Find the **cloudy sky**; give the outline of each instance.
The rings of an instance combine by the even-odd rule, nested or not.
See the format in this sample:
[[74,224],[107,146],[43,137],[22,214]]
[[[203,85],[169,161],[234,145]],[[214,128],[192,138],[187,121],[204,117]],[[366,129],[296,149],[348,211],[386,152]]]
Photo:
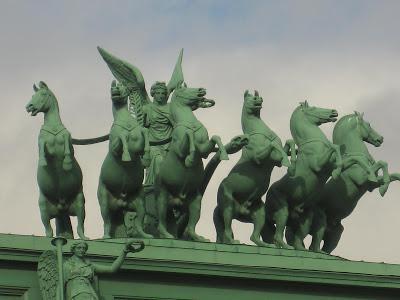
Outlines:
[[[400,37],[398,33],[400,1],[138,1],[4,1],[0,2],[0,78],[3,113],[0,122],[1,149],[0,232],[9,233],[43,235],[43,230],[37,205],[38,193],[35,176],[38,155],[37,139],[43,116],[30,117],[23,108],[33,95],[32,84],[43,79],[57,96],[63,122],[75,138],[93,137],[108,133],[112,120],[109,86],[113,77],[95,48],[99,45],[136,65],[142,71],[148,87],[156,80],[168,81],[180,48],[185,48],[183,66],[188,85],[207,88],[208,96],[216,100],[216,107],[195,112],[211,134],[219,134],[225,142],[241,132],[240,115],[244,89],[258,89],[265,100],[261,118],[284,140],[290,137],[288,122],[291,113],[301,100],[307,99],[313,105],[337,109],[342,116],[356,110],[365,112],[365,118],[386,138],[382,148],[369,147],[375,159],[386,159],[392,172],[400,171],[399,145],[400,77]],[[334,254],[357,260],[400,263],[400,241],[398,234],[400,227],[400,183],[392,183],[384,199],[375,191],[364,196],[353,214],[344,221],[345,229],[341,242]],[[107,150],[107,143],[96,145],[75,147],[76,156],[83,170],[87,212],[86,231],[90,238],[100,238],[102,233],[102,222],[96,196],[97,183],[101,164]],[[198,232],[213,239],[215,235],[212,223],[212,211],[216,204],[216,189],[238,158],[237,154],[220,166],[210,184],[203,200],[202,216],[197,228]],[[247,244],[252,226],[235,222],[234,229],[238,238]],[[273,174],[272,182],[278,179],[285,171],[276,169]],[[323,126],[327,136],[331,136],[331,124]]]

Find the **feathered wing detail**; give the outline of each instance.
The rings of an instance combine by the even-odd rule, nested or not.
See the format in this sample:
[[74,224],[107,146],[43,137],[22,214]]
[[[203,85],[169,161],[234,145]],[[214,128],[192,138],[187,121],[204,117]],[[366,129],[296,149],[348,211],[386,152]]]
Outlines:
[[58,277],[58,273],[57,260],[56,252],[48,250],[42,253],[39,258],[38,263],[37,271],[39,282],[40,289],[42,294],[43,300],[55,300],[57,296]]
[[182,68],[183,48],[180,51],[175,67],[170,80],[167,85],[168,92],[168,96],[169,95],[179,86],[184,82],[184,78]]
[[115,78],[126,87],[129,91],[129,109],[132,115],[138,120],[139,124],[143,125],[143,106],[151,102],[150,100],[145,87],[145,83],[142,74],[139,69],[127,62],[123,60],[118,58],[100,47],[97,48],[100,54],[108,66]]

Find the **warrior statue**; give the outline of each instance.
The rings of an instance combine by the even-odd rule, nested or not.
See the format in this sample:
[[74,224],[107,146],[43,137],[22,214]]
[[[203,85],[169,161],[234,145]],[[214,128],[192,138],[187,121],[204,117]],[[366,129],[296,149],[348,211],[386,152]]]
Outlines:
[[64,282],[61,290],[64,297],[60,297],[60,288],[59,277],[56,275],[61,271],[57,264],[57,259],[55,251],[45,251],[39,258],[37,271],[39,279],[39,283],[43,299],[48,300],[62,299],[71,300],[96,300],[101,299],[98,294],[97,277],[98,274],[113,273],[117,272],[121,267],[128,253],[138,252],[144,250],[144,242],[140,242],[128,241],[125,245],[120,255],[114,261],[110,266],[93,263],[85,256],[88,249],[88,244],[83,241],[77,241],[72,244],[71,251],[73,255],[62,264],[63,271],[62,276]]

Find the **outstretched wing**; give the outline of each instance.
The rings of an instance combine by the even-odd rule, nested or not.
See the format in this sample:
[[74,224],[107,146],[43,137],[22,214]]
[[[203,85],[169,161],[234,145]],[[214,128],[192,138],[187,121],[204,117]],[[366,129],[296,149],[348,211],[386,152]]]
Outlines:
[[37,272],[39,280],[39,284],[43,299],[44,300],[52,300],[56,299],[58,282],[58,276],[57,259],[55,251],[48,250],[42,253],[39,258]]
[[137,118],[140,124],[143,124],[143,106],[150,102],[145,86],[144,79],[139,69],[127,62],[113,55],[102,48],[97,46],[97,48],[100,54],[108,66],[115,78],[126,87],[129,91],[129,108],[132,115]]
[[175,67],[170,80],[167,85],[168,92],[169,96],[173,91],[175,89],[179,86],[184,82],[184,78],[182,68],[183,48],[180,51]]

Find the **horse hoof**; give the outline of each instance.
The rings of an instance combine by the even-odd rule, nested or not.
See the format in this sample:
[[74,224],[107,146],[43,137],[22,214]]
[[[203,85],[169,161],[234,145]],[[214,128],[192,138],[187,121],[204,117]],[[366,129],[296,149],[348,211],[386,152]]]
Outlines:
[[140,234],[141,238],[150,239],[154,238],[154,236],[150,234],[148,234],[144,232],[143,232],[141,233]]
[[385,184],[379,187],[379,192],[382,197],[385,195],[388,189],[388,184]]
[[39,159],[39,166],[43,167],[46,166],[47,166],[47,161],[44,159]]

